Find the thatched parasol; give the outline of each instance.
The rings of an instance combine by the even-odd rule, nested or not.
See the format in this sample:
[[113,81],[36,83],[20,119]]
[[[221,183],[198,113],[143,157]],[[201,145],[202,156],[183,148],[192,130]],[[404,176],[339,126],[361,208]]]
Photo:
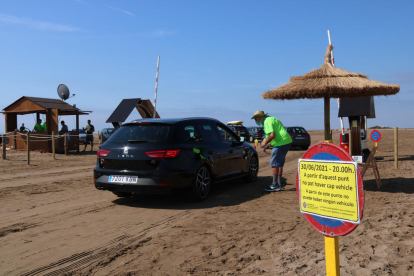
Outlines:
[[329,45],[325,56],[323,65],[319,68],[301,76],[295,77],[291,77],[289,83],[270,91],[263,93],[263,99],[287,100],[308,98],[309,99],[324,98],[325,118],[325,139],[329,140],[330,135],[329,98],[355,98],[382,95],[392,95],[398,93],[400,88],[399,85],[386,84],[381,82],[368,79],[367,75],[349,72],[342,69],[336,68],[332,65],[331,58],[331,53],[333,46]]

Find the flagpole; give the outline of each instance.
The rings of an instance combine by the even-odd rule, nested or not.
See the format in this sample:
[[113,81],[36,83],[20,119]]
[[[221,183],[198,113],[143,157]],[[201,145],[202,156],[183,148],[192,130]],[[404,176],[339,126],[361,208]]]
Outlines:
[[[344,130],[343,119],[344,118],[340,117],[341,128],[342,134],[344,134]],[[326,31],[328,32],[329,45],[332,45],[331,39],[330,30]],[[335,65],[333,52],[331,49],[332,64],[335,68]],[[337,100],[338,104],[338,109],[340,106],[340,99],[338,98]]]
[[157,66],[156,79],[155,90],[154,107],[154,111],[153,118],[157,117],[156,116],[156,110],[157,96],[158,80],[159,70],[160,56],[158,56]]

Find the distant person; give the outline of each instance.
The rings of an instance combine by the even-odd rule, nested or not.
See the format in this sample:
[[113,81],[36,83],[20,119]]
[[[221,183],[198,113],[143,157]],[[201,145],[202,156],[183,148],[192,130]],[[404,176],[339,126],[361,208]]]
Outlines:
[[69,132],[68,131],[68,126],[64,124],[66,123],[63,121],[61,121],[61,128],[60,132],[63,133]]
[[43,132],[44,130],[41,124],[42,122],[42,120],[40,119],[38,119],[36,124],[35,125],[33,129],[34,132]]
[[264,113],[264,111],[256,111],[251,119],[254,119],[257,125],[264,127],[264,131],[266,135],[266,141],[262,141],[261,146],[262,148],[266,148],[269,144],[273,147],[271,154],[270,165],[272,167],[273,181],[271,185],[264,190],[271,192],[276,191],[280,191],[282,187],[281,179],[283,171],[283,167],[285,162],[285,158],[290,148],[292,143],[292,139],[289,134],[286,130],[281,122],[275,117],[267,116],[268,113]]
[[19,132],[23,132],[27,130],[26,129],[24,125],[24,123],[22,123],[22,124],[19,130],[21,131]]
[[89,143],[90,141],[91,147],[91,152],[93,149],[93,142],[94,138],[93,137],[94,127],[91,123],[91,120],[86,121],[88,122],[87,126],[84,128],[83,128],[86,132],[86,138],[85,147],[83,151],[85,151],[87,146]]

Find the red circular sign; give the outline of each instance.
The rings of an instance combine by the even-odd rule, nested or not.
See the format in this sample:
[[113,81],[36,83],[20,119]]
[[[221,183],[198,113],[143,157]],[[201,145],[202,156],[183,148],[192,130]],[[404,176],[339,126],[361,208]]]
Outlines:
[[373,130],[370,135],[371,140],[374,142],[379,142],[381,138],[381,133],[377,130]]
[[[319,216],[304,213],[305,217],[314,228],[326,236],[345,236],[355,230],[358,224],[340,220],[328,218],[323,218]],[[325,142],[321,142],[309,148],[303,156],[302,159],[307,159],[324,161],[347,161],[354,162],[351,156],[344,150],[335,144]],[[363,216],[363,208],[365,199],[363,187],[363,183],[359,167],[356,165],[358,195],[358,200],[360,219],[361,220]],[[299,167],[298,169],[296,186],[299,203],[301,202],[300,193],[300,188]]]

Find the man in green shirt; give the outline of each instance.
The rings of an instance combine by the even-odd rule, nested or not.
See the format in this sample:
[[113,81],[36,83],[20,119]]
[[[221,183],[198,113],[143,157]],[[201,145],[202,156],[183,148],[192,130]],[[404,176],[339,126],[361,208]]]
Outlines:
[[44,130],[41,124],[42,120],[40,119],[38,119],[37,122],[34,127],[33,131],[36,132],[44,132]]
[[289,133],[286,130],[281,122],[275,117],[267,116],[268,113],[264,113],[264,111],[256,111],[251,119],[254,119],[257,125],[264,127],[264,131],[266,135],[266,141],[261,142],[261,147],[264,148],[269,144],[273,147],[271,155],[270,164],[272,168],[273,180],[272,184],[264,190],[271,192],[276,191],[280,191],[282,187],[281,179],[286,155],[291,146],[292,140]]

